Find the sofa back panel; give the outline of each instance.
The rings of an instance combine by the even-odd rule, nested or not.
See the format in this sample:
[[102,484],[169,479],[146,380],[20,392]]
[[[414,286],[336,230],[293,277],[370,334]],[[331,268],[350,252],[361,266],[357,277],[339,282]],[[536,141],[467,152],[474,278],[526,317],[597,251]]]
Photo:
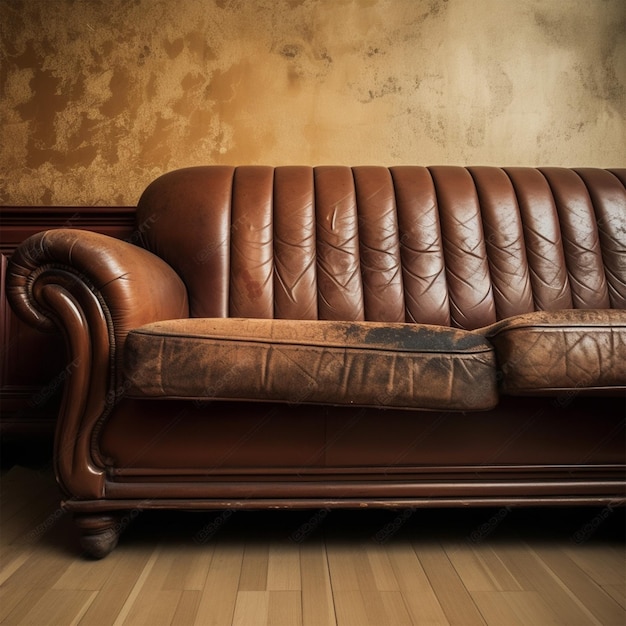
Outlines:
[[570,278],[570,286],[574,307],[580,309],[609,308],[610,304],[598,229],[597,218],[587,189],[582,179],[572,170],[561,168],[545,168],[541,170],[548,181],[555,199],[562,236],[566,267]]
[[586,184],[596,216],[611,308],[626,308],[626,281],[624,275],[624,268],[626,268],[626,191],[623,183],[610,172],[598,169],[587,168],[575,170]]
[[176,171],[163,176],[150,185],[139,202],[137,218],[143,244],[171,264],[188,286],[192,317],[238,317],[419,322],[474,329],[514,315],[540,310],[626,307],[626,195],[623,170],[545,168],[439,167],[398,166],[394,168],[329,166],[318,167],[208,166]]

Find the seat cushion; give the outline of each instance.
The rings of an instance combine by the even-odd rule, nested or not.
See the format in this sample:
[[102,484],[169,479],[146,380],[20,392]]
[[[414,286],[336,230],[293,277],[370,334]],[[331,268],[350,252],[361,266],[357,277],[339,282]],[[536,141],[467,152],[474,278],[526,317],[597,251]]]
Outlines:
[[395,323],[273,320],[266,319],[199,318],[153,323],[129,332],[125,347],[125,368],[130,396],[208,399],[230,399],[427,409],[468,410],[486,410],[496,405],[498,399],[494,349],[484,337],[476,333],[435,326]]
[[512,394],[523,394],[575,390],[626,390],[626,310],[566,310],[551,312],[536,312],[513,317],[495,324],[484,330],[485,334],[495,346],[499,365],[501,381],[501,392]]

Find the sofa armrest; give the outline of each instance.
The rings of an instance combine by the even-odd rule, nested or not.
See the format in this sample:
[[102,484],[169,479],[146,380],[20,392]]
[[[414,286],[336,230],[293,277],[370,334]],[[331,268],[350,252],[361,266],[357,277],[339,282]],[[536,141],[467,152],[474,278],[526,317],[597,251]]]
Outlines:
[[174,270],[159,257],[130,243],[97,233],[72,229],[57,229],[36,234],[24,241],[10,259],[7,277],[7,297],[16,314],[29,324],[43,331],[59,328],[64,335],[70,374],[66,380],[63,401],[57,423],[55,449],[56,473],[67,492],[83,497],[99,497],[102,491],[104,463],[93,454],[92,438],[100,419],[104,419],[125,389],[121,366],[124,343],[129,330],[153,321],[189,317],[186,287]]
[[103,306],[110,314],[110,322],[118,339],[137,326],[154,321],[188,317],[187,293],[184,283],[171,267],[154,254],[127,242],[94,232],[71,229],[57,229],[36,234],[24,241],[17,249],[10,260],[7,281],[7,296],[13,309],[26,322],[43,331],[52,330],[58,323],[54,309],[44,297],[40,286],[54,282],[55,275],[64,282],[83,283],[92,293],[97,294]]

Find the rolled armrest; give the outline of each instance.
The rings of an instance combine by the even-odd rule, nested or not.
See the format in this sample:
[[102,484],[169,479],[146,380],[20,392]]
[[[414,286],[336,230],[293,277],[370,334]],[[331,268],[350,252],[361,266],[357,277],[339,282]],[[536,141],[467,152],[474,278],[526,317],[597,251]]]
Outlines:
[[7,278],[7,297],[15,312],[28,323],[42,330],[51,330],[56,326],[64,335],[71,375],[66,379],[63,401],[57,422],[55,445],[55,462],[57,478],[65,492],[75,498],[102,498],[104,486],[105,464],[92,444],[100,420],[105,418],[125,389],[121,366],[124,343],[129,330],[150,322],[188,317],[187,288],[174,270],[160,258],[129,243],[96,233],[70,229],[59,229],[36,234],[22,243],[11,257]]
[[170,266],[154,254],[127,242],[94,232],[71,229],[59,229],[39,233],[27,239],[17,248],[10,261],[7,279],[7,296],[13,309],[26,322],[42,330],[51,330],[58,322],[58,317],[48,301],[42,297],[37,285],[53,283],[56,275],[66,286],[72,282],[81,283],[97,296],[104,309],[116,338],[121,340],[130,329],[154,321],[188,317],[187,293],[184,283]]

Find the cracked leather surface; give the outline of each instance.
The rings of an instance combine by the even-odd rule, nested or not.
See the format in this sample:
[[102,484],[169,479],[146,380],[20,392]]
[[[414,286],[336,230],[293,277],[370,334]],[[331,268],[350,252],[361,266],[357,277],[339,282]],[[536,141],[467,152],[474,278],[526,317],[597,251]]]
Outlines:
[[132,385],[130,396],[238,399],[426,409],[479,410],[492,408],[497,402],[494,352],[490,344],[480,335],[464,331],[427,325],[381,323],[202,318],[159,322],[142,327],[130,333],[126,348],[126,374]]
[[626,386],[626,310],[571,310],[555,312],[538,312],[517,316],[498,323],[484,332],[495,346],[501,377],[502,391],[506,393],[533,393],[552,390],[604,390]]

